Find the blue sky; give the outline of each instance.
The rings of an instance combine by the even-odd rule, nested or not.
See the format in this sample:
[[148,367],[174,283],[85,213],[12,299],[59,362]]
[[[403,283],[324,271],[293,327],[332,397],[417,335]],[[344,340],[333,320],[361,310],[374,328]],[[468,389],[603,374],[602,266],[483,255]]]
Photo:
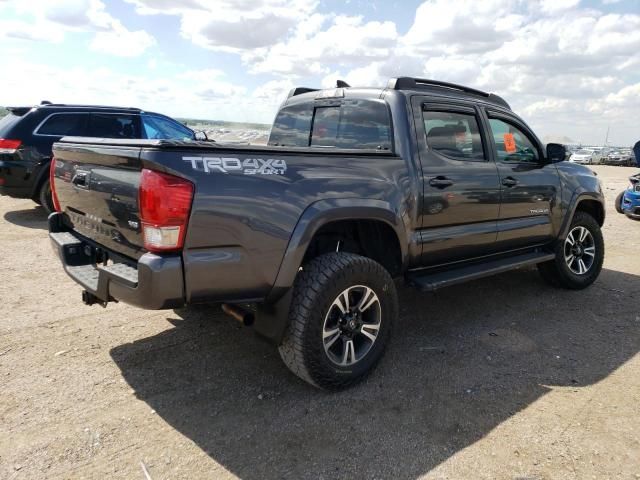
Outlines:
[[582,142],[602,142],[609,126],[613,143],[630,144],[640,138],[640,129],[633,120],[640,108],[640,0],[425,0],[421,1],[249,0],[0,0],[0,51],[7,73],[0,78],[0,105],[34,104],[43,99],[69,103],[100,103],[136,106],[176,116],[269,123],[288,90],[295,85],[330,86],[340,77],[356,85],[382,85],[393,75],[413,75],[452,81],[499,93],[543,136],[566,136]]

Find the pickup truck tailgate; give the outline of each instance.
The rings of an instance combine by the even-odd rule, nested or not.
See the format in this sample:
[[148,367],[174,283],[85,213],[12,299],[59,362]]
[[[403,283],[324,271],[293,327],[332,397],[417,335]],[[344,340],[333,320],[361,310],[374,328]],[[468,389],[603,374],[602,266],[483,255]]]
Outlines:
[[82,145],[78,144],[56,144],[54,148],[55,164],[53,174],[54,186],[63,216],[63,221],[67,227],[109,249],[136,260],[144,253],[138,204],[138,191],[142,167],[139,147]]

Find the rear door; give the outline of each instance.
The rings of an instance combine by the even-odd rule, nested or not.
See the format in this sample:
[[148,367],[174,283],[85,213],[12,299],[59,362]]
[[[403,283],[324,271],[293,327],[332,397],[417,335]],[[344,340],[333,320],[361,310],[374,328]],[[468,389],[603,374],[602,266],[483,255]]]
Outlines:
[[480,256],[494,252],[500,204],[500,188],[498,172],[481,128],[480,113],[472,103],[438,103],[417,95],[412,101],[424,186],[421,211],[421,228],[418,241],[422,244],[422,264],[428,266]]
[[556,166],[546,161],[541,144],[527,126],[516,117],[505,112],[488,109],[486,118],[491,137],[491,149],[499,171],[501,188],[501,206],[499,219],[497,240],[500,247],[521,247],[549,242],[554,236],[554,219],[561,217],[559,198],[560,198],[560,183]]

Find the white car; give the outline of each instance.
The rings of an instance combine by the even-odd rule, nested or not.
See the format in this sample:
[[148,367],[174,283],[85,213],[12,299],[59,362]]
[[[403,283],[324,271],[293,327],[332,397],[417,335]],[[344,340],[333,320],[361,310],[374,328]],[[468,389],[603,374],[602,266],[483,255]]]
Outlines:
[[573,153],[570,158],[571,162],[582,164],[598,164],[602,163],[602,153],[598,151],[582,149]]

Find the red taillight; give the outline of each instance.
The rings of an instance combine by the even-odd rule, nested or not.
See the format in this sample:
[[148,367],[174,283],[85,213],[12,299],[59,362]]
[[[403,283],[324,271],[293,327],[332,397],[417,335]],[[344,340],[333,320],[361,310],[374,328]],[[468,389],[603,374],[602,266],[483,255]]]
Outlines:
[[55,188],[55,179],[56,159],[52,158],[50,165],[50,169],[49,176],[51,193],[53,206],[55,211],[60,212],[61,210],[59,202]]
[[193,184],[185,179],[171,175],[143,168],[139,190],[139,208],[145,249],[154,252],[163,252],[177,250],[183,248],[186,229],[193,196]]
[[0,154],[11,154],[15,153],[20,146],[22,142],[19,140],[13,140],[0,138]]

